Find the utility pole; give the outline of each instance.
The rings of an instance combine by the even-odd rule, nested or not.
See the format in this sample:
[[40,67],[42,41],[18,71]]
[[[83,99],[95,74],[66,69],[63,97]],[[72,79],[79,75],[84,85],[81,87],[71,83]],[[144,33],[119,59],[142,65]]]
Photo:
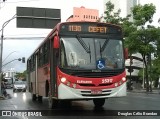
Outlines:
[[129,85],[129,89],[132,90],[132,86],[131,88],[132,82],[132,78],[130,77],[132,77],[131,73],[133,72],[133,69],[131,65],[133,64],[133,58],[131,54],[130,55],[130,76]]
[[148,61],[149,65],[149,69],[150,67],[149,74],[149,78],[150,76],[149,83],[150,81],[149,89],[150,87],[150,92],[152,92],[152,75],[151,77],[152,72],[151,69],[152,71],[152,66],[151,53],[149,55],[149,63]]
[[0,96],[2,96],[1,91],[1,85],[3,73],[2,70],[2,64],[3,50],[3,45],[4,33],[4,29],[7,24],[12,20],[15,18],[16,18],[16,13],[12,18],[3,23],[2,28],[0,31],[2,31],[1,38],[1,42],[0,47],[1,45],[0,54]]

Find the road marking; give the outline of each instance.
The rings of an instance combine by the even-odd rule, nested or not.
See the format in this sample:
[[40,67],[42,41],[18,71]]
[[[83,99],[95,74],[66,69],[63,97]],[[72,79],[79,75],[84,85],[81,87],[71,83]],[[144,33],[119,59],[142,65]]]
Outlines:
[[14,108],[17,109],[17,107],[18,106],[14,105]]

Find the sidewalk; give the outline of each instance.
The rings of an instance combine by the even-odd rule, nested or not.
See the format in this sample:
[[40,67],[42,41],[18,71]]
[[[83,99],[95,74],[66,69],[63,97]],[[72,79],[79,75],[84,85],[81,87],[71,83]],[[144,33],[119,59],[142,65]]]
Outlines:
[[152,89],[152,92],[146,92],[146,89],[135,89],[131,90],[127,90],[127,92],[138,93],[142,93],[155,94],[160,94],[160,89]]
[[12,102],[12,98],[13,98],[9,91],[7,91],[9,95],[10,94],[9,98],[8,96],[6,97],[0,96],[0,110],[15,110],[15,107],[13,103]]

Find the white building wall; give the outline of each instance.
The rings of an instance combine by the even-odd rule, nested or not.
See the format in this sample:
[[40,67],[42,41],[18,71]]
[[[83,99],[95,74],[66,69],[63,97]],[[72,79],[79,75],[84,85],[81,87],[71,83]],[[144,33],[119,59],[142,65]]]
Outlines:
[[16,74],[15,69],[14,71],[11,67],[11,69],[4,72],[5,76],[3,77],[12,77],[13,79],[14,80],[15,80],[15,76]]

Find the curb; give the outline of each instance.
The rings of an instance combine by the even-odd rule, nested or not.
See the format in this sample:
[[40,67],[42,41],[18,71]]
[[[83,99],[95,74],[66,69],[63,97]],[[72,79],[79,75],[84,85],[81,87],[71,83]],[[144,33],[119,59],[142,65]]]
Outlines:
[[136,93],[140,93],[153,94],[160,94],[160,92],[158,91],[154,92],[156,91],[149,92],[143,91],[128,91],[126,92]]
[[5,97],[4,96],[0,96],[0,100],[5,100]]

